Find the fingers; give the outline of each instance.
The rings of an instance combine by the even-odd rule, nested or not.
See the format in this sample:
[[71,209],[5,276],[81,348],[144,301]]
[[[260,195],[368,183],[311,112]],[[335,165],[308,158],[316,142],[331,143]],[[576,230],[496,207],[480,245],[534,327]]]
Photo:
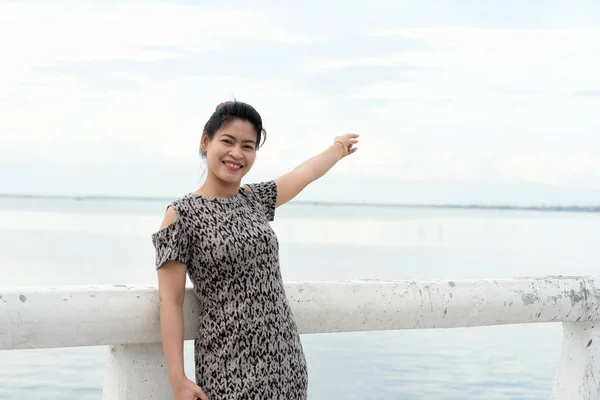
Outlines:
[[208,398],[201,388],[198,385],[197,388],[195,392],[195,396],[197,396],[196,398],[200,400],[208,400]]
[[345,153],[344,157],[353,153],[357,151],[357,147],[352,147],[358,143],[358,139],[357,138],[361,135],[354,133],[349,133],[341,136],[337,136],[334,140],[339,141],[345,144]]
[[341,136],[336,136],[334,140],[338,140],[349,143],[350,142],[357,142],[357,138],[361,135],[358,134],[350,133],[349,134],[339,135]]
[[358,140],[356,139],[351,139],[348,145],[348,154],[351,154],[357,150],[357,149],[358,148],[353,146],[358,143]]
[[208,397],[201,391],[196,394],[196,395],[198,400],[208,400]]
[[347,134],[346,136],[349,150],[350,150],[352,146],[358,143],[358,139],[357,139],[359,135],[357,134]]
[[346,134],[341,136],[341,138],[344,142],[349,143],[355,142],[359,141],[357,139],[359,136],[359,134],[355,134],[351,133],[350,134]]

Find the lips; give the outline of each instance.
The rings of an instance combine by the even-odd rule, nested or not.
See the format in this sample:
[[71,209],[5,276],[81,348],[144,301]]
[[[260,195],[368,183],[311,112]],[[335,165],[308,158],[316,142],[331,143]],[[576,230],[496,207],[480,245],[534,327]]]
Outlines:
[[228,170],[234,171],[238,171],[242,169],[243,167],[243,165],[237,162],[226,160],[228,161],[223,161],[223,163]]

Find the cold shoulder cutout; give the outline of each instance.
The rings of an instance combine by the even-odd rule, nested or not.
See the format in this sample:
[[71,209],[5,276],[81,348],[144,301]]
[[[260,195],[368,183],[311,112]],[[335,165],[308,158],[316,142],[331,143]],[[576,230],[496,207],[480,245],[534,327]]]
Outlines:
[[[155,248],[155,265],[156,269],[160,268],[168,261],[176,261],[188,265],[189,263],[189,253],[190,242],[181,219],[179,217],[152,235],[152,241]],[[177,210],[171,207],[177,214]]]

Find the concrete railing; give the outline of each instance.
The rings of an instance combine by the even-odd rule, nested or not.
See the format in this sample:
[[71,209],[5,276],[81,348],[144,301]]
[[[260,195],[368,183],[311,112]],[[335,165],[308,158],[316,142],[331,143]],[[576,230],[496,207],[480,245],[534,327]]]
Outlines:
[[[358,281],[286,283],[286,290],[301,334],[336,332],[464,327],[524,323],[561,322],[564,328],[563,345],[552,392],[552,399],[579,400],[600,399],[600,277],[545,277],[498,280],[436,281]],[[119,400],[139,398],[166,399],[172,398],[162,349],[159,322],[159,300],[157,287],[116,285],[108,287],[66,287],[54,288],[0,289],[0,350],[111,345],[104,385],[104,399]],[[192,290],[187,288],[184,306],[185,340],[195,338],[197,328],[198,302]]]

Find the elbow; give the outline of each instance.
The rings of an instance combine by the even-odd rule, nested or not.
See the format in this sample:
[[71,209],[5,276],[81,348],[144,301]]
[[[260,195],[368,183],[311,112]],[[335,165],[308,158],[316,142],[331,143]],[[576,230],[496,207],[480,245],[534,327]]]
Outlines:
[[159,306],[161,309],[166,308],[183,308],[185,294],[183,290],[181,293],[159,293]]
[[183,305],[185,294],[185,287],[186,269],[185,265],[172,261],[168,261],[169,264],[166,264],[158,270],[158,283],[159,303],[161,307],[166,306],[176,306],[180,307]]

